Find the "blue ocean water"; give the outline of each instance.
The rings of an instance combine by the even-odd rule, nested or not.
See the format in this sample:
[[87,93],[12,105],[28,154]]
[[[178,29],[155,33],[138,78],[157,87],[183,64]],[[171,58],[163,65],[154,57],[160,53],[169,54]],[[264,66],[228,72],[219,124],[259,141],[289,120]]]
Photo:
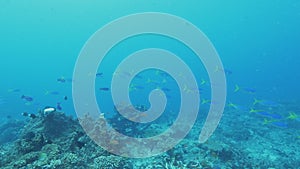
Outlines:
[[[1,122],[9,118],[19,119],[23,120],[27,118],[22,116],[23,112],[35,113],[47,106],[57,107],[58,103],[64,113],[76,117],[72,96],[73,73],[77,58],[82,48],[86,42],[98,29],[120,17],[136,13],[149,12],[159,12],[172,14],[188,20],[204,32],[216,48],[224,67],[227,81],[227,102],[224,115],[229,114],[233,117],[246,113],[242,120],[247,121],[249,116],[255,117],[254,124],[266,123],[280,130],[292,128],[296,131],[295,138],[299,137],[299,121],[288,121],[292,111],[300,116],[299,107],[300,96],[299,83],[300,75],[299,71],[300,39],[300,2],[296,0],[286,1],[281,0],[251,1],[179,1],[117,1],[90,1],[86,2],[66,0],[56,1],[26,1],[0,0],[0,52],[1,58],[0,67],[1,77],[0,104]],[[111,96],[110,87],[111,79],[116,67],[125,57],[134,52],[146,48],[161,48],[171,51],[181,57],[191,69],[197,79],[200,88],[201,102],[210,99],[211,91],[208,75],[201,61],[183,44],[170,38],[154,35],[142,35],[127,39],[116,45],[105,57],[98,70],[99,76],[95,76],[97,101],[103,112],[112,112],[114,107]],[[153,69],[140,73],[132,82],[133,90],[129,92],[133,103],[137,105],[144,105],[149,108],[148,96],[150,91],[156,88],[162,89],[168,98],[168,102],[165,112],[164,118],[175,118],[177,114],[170,114],[179,110],[180,96],[179,89],[174,79],[168,75]],[[200,105],[200,112],[207,113],[209,104]],[[228,113],[227,109],[236,110],[237,114]],[[125,76],[131,72],[119,72]],[[222,125],[227,125],[225,120]],[[293,119],[299,119],[295,115]],[[254,114],[249,113],[252,109]]]

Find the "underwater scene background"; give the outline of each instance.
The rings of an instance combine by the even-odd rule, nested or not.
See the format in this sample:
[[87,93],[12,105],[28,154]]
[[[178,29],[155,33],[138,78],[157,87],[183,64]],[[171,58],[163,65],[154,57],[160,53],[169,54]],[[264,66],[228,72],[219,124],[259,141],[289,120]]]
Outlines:
[[[0,101],[0,168],[145,168],[149,169],[198,168],[216,169],[225,168],[300,168],[300,92],[299,88],[300,22],[300,2],[296,0],[286,1],[281,0],[249,1],[155,1],[123,1],[119,0],[107,1],[79,1],[63,0],[59,1],[11,0],[0,0],[0,53],[1,59],[0,66],[1,78]],[[132,75],[130,70],[116,70],[119,63],[133,52],[147,48],[160,48],[170,51],[180,57],[189,66],[197,80],[198,89],[185,89],[190,92],[200,92],[200,109],[197,120],[189,134],[174,148],[162,154],[147,158],[127,158],[112,154],[95,144],[86,134],[78,122],[72,98],[72,84],[77,82],[72,76],[77,58],[86,41],[99,29],[105,25],[123,16],[144,12],[159,12],[172,14],[188,20],[206,34],[218,52],[224,68],[214,70],[225,72],[227,84],[226,106],[221,120],[216,130],[206,143],[199,144],[198,138],[209,109],[211,102],[211,84],[206,70],[203,64],[189,48],[176,40],[163,36],[148,34],[131,37],[119,43],[109,51],[100,65],[96,74],[91,74],[95,79],[95,93],[99,107],[111,126],[121,133],[137,138],[150,137],[167,130],[177,117],[181,101],[179,88],[174,78],[167,73],[156,69],[152,69],[141,72],[134,77],[128,90],[133,106],[140,111],[146,111],[150,106],[148,99],[149,93],[155,89],[162,89],[167,99],[167,105],[161,117],[147,125],[134,123],[121,117],[114,105],[111,94],[111,80],[114,75],[126,78]],[[118,147],[118,140],[107,140],[113,146]],[[45,114],[45,109],[55,108],[55,111]],[[122,105],[125,110],[127,105]]]

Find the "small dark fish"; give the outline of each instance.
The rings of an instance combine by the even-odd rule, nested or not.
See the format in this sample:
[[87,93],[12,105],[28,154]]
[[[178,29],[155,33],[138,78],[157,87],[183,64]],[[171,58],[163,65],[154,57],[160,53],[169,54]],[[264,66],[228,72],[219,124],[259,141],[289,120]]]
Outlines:
[[64,96],[64,100],[68,100],[68,97],[66,96]]
[[37,117],[35,114],[27,113],[28,112],[24,112],[23,111],[22,116],[29,117],[33,119]]
[[103,77],[103,73],[101,72],[99,73],[98,74],[97,72],[96,77]]
[[272,114],[267,112],[261,111],[262,112],[257,112],[257,114],[267,117],[275,119],[282,119],[283,117],[281,115],[277,114]]
[[53,91],[51,92],[50,93],[50,94],[54,95],[58,95],[61,94],[57,91]]
[[22,115],[23,116],[28,116],[28,113],[27,112],[23,112]]
[[253,105],[259,104],[264,106],[271,107],[277,107],[281,105],[273,101],[263,100],[254,99]]
[[11,119],[13,117],[9,115],[6,116],[7,119]]
[[109,91],[111,89],[107,87],[101,87],[103,88],[99,88],[99,90],[104,91]]
[[61,83],[65,83],[66,81],[66,79],[64,78],[58,78],[57,81]]
[[272,122],[272,124],[278,127],[287,128],[288,128],[288,124],[283,122],[277,121],[276,122]]
[[253,94],[257,91],[256,90],[252,88],[248,88],[246,87],[242,89],[244,90],[244,91],[248,93]]
[[74,81],[70,78],[66,78],[62,77],[61,78],[57,78],[57,82],[64,83],[68,82],[72,82]]
[[235,85],[234,93],[235,92],[237,92],[241,90],[244,92],[251,94],[253,94],[257,91],[253,88],[245,87],[242,87],[242,88],[237,85]]
[[224,73],[227,75],[231,75],[232,73],[232,71],[228,69],[224,69]]
[[62,110],[61,103],[58,102],[56,107],[58,111],[59,110]]
[[21,99],[25,100],[29,102],[33,101],[33,98],[29,96],[22,95],[21,98]]
[[265,100],[263,100],[260,104],[264,106],[273,107],[278,107],[279,105],[280,104],[273,101]]
[[28,118],[29,117],[33,119],[37,117],[35,114],[29,114]]

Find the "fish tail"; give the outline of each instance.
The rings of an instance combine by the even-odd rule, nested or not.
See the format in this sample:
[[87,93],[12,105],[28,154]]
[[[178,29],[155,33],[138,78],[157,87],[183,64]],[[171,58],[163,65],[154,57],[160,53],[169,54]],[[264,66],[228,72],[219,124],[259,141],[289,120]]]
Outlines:
[[253,105],[255,105],[261,102],[262,101],[255,98],[254,99]]
[[206,82],[204,79],[201,79],[201,85],[204,85]]
[[264,120],[263,124],[265,125],[270,123],[270,121],[268,119],[264,118]]
[[254,113],[255,111],[255,109],[251,108],[250,109],[250,113]]
[[234,92],[236,92],[240,90],[240,87],[237,85],[235,85],[235,89]]
[[236,109],[237,109],[237,105],[233,104],[235,103],[229,102],[228,106],[233,108]]
[[209,102],[211,100],[206,99],[208,100],[204,99],[203,99],[201,103],[201,104],[205,104]]

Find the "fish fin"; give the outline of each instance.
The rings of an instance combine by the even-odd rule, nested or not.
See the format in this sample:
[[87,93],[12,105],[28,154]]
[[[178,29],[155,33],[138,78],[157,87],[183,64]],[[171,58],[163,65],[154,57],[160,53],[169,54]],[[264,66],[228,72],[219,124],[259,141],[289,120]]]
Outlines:
[[254,99],[253,105],[259,104],[259,103],[263,101],[261,100],[259,100],[255,98]]

